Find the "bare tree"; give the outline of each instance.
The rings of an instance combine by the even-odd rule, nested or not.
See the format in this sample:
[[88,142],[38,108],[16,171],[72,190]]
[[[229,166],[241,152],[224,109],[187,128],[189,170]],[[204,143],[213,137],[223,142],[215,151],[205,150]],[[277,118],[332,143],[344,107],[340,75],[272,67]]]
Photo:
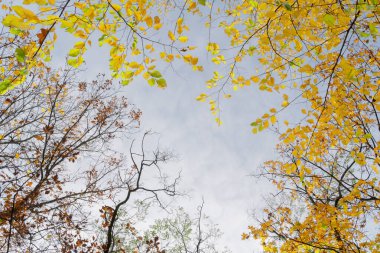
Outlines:
[[[177,195],[176,188],[179,178],[179,176],[172,182],[168,184],[165,177],[162,173],[160,166],[161,163],[165,163],[170,158],[170,154],[165,152],[161,152],[158,148],[151,157],[147,155],[144,149],[144,142],[148,133],[145,133],[142,139],[139,152],[134,152],[132,143],[130,150],[130,156],[132,163],[132,168],[128,177],[124,179],[120,178],[120,179],[127,187],[127,191],[119,201],[115,201],[115,204],[113,208],[108,206],[103,207],[102,209],[104,220],[103,225],[106,229],[107,236],[105,245],[103,247],[105,252],[115,252],[115,236],[114,231],[116,223],[119,217],[119,213],[125,205],[130,203],[132,195],[141,192],[149,195],[145,200],[146,201],[152,199],[158,203],[161,207],[166,208],[159,195],[164,194],[173,197]],[[154,168],[156,170],[158,178],[160,182],[159,186],[147,186],[147,183],[143,181],[144,175]],[[151,250],[156,250],[157,252],[161,252],[159,248],[158,244],[153,244],[147,243],[147,253]],[[158,239],[155,240],[157,243]]]
[[149,217],[149,213],[150,205],[142,205],[138,203],[140,209],[144,210],[141,212],[145,214],[140,217],[131,217],[130,212],[123,212],[120,216],[120,222],[115,229],[114,240],[116,241],[115,250],[122,252],[149,252],[182,253],[226,253],[230,251],[226,248],[221,248],[219,244],[219,240],[222,234],[217,225],[212,222],[209,217],[204,214],[204,201],[199,207],[198,205],[197,213],[193,216],[188,213],[181,207],[169,210],[168,214],[163,218],[157,219],[144,231],[135,227],[139,225],[140,220]]
[[[152,199],[162,204],[160,197],[162,193],[171,197],[176,194],[177,178],[170,183],[161,171],[160,165],[170,157],[157,149],[150,158],[144,148],[145,134],[138,153],[131,148],[129,156],[113,149],[117,140],[130,138],[139,126],[141,111],[135,108],[116,90],[111,81],[101,76],[90,84],[76,81],[74,72],[66,71],[57,72],[46,70],[35,70],[24,83],[0,98],[0,248],[2,252],[112,252],[114,247],[113,230],[118,220],[119,210],[131,200],[131,196],[140,193],[143,201]],[[106,240],[92,229],[94,217],[100,217],[106,230]],[[153,175],[156,180],[151,188],[143,182],[145,174]]]

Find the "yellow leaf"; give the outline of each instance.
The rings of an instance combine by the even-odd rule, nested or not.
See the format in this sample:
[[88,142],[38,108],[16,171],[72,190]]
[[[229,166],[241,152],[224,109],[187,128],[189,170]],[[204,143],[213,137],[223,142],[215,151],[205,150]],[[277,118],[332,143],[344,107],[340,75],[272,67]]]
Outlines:
[[300,68],[299,67],[299,71],[305,73],[310,74],[314,73],[314,69],[308,64],[305,65]]
[[13,15],[7,15],[3,20],[2,22],[5,26],[9,27],[13,27],[21,29],[31,29],[30,25],[29,25],[25,22],[23,22],[23,19],[17,16]]
[[75,1],[74,6],[80,9],[82,9],[86,7],[86,3],[82,2],[76,2]]
[[273,116],[271,116],[270,120],[273,125],[276,121],[276,118],[273,114]]
[[123,8],[119,5],[114,3],[112,3],[112,7],[118,12]]
[[144,20],[148,27],[152,27],[153,23],[153,20],[151,16],[147,16]]
[[177,39],[181,42],[184,43],[188,41],[188,37],[185,36],[181,36]]
[[162,23],[157,23],[159,24],[156,24],[152,27],[156,30],[158,30],[162,27]]
[[208,96],[205,94],[203,93],[199,95],[196,99],[197,101],[204,102]]
[[214,55],[218,54],[220,50],[220,48],[218,44],[216,43],[209,43],[206,48],[207,50],[208,51]]
[[378,174],[379,174],[379,171],[378,166],[377,166],[373,164],[372,166],[371,166],[375,173]]
[[74,48],[69,51],[69,56],[73,57],[77,57],[81,52],[81,50],[76,48]]
[[168,31],[168,37],[171,39],[169,40],[175,41],[176,39],[172,31]]
[[196,65],[198,62],[198,58],[196,57],[192,57],[191,62],[192,65]]
[[86,39],[87,38],[87,34],[82,30],[77,30],[74,35],[77,37],[81,38],[82,39]]
[[178,18],[177,23],[178,26],[181,26],[183,22],[183,18]]
[[170,62],[174,60],[174,55],[172,54],[168,54],[167,57],[168,61]]
[[30,10],[25,8],[21,6],[13,6],[12,8],[20,17],[25,19],[38,21],[39,20],[35,13]]
[[[46,5],[47,4],[47,0],[32,0],[30,1],[39,5]],[[25,1],[24,2],[25,4]]]
[[285,100],[286,101],[283,101],[281,105],[284,107],[287,107],[289,104],[289,102]]
[[140,64],[134,61],[132,62],[130,62],[128,66],[131,68],[139,68],[140,66]]
[[219,127],[222,123],[223,122],[219,119],[221,118],[215,118],[215,120]]
[[276,113],[276,109],[275,108],[271,108],[270,111],[272,113]]
[[257,76],[253,76],[250,78],[252,82],[258,83],[260,80],[261,79]]
[[74,44],[74,48],[81,49],[85,46],[85,43],[82,41],[80,41]]

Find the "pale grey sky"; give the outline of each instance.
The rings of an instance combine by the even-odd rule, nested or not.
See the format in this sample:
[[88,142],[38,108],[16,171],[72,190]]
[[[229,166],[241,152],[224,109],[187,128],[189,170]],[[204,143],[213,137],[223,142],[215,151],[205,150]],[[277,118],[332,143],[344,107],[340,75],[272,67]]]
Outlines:
[[[262,196],[271,186],[266,182],[259,182],[248,175],[255,172],[264,161],[275,156],[274,148],[276,140],[274,136],[268,131],[258,135],[253,135],[249,125],[258,115],[269,107],[269,99],[252,89],[243,90],[236,93],[232,100],[223,102],[223,108],[222,115],[223,125],[218,128],[206,104],[202,104],[194,99],[204,88],[204,79],[190,71],[177,71],[187,74],[180,77],[172,74],[168,81],[168,88],[164,90],[153,88],[142,82],[134,82],[123,88],[126,95],[143,113],[141,128],[160,133],[160,142],[161,146],[171,149],[180,157],[172,166],[182,169],[182,176],[181,189],[190,190],[191,199],[186,198],[178,203],[185,206],[189,212],[193,212],[203,197],[205,201],[205,212],[220,228],[224,234],[222,241],[234,252],[248,253],[253,252],[261,252],[257,242],[249,241],[241,241],[241,233],[245,232],[252,220],[249,214],[254,208],[260,208],[263,204]],[[99,66],[94,59],[87,67],[91,74],[85,73],[86,77],[94,77]],[[127,144],[123,149],[128,150]]]
[[[201,203],[203,196],[205,203],[205,212],[219,227],[224,234],[221,242],[229,248],[232,252],[241,253],[261,252],[259,243],[251,240],[247,241],[241,241],[241,234],[247,231],[247,226],[251,224],[250,212],[255,209],[259,210],[263,204],[262,195],[267,194],[271,186],[268,182],[259,182],[248,175],[255,172],[264,161],[275,157],[275,151],[276,137],[269,131],[256,135],[252,134],[249,124],[264,112],[273,106],[273,97],[266,96],[253,87],[248,88],[234,92],[232,100],[222,100],[222,117],[223,125],[218,127],[208,109],[208,105],[194,100],[200,93],[206,91],[205,81],[212,76],[215,66],[210,64],[205,66],[204,72],[194,72],[188,67],[178,63],[175,67],[176,74],[170,69],[162,72],[167,79],[168,85],[167,89],[161,90],[155,87],[151,87],[143,81],[137,80],[122,89],[129,100],[142,110],[143,114],[141,129],[160,133],[160,145],[174,151],[179,157],[178,161],[171,165],[182,170],[182,177],[181,188],[189,191],[191,198],[180,199],[178,204],[184,206],[191,213],[195,211],[197,206]],[[106,49],[94,47],[86,53],[85,72],[79,73],[81,77],[89,81],[95,78],[98,73],[108,73],[108,53]],[[64,40],[60,40],[53,55],[53,65],[60,67],[73,40],[67,36]],[[194,43],[206,45],[207,41],[207,30],[198,30]],[[128,150],[128,145],[119,148]],[[199,60],[205,60],[205,56]]]
[[[222,116],[225,123],[221,127],[217,126],[206,106],[194,100],[203,83],[201,79],[196,80],[188,78],[188,81],[179,80],[171,85],[164,91],[155,90],[145,85],[133,85],[126,88],[128,97],[143,110],[143,128],[148,128],[161,133],[161,144],[174,150],[181,157],[178,166],[182,169],[183,187],[191,190],[192,199],[191,204],[184,202],[188,207],[199,204],[203,195],[206,205],[205,212],[218,224],[224,233],[224,240],[233,252],[259,252],[257,244],[250,241],[240,241],[240,234],[245,231],[251,220],[248,213],[251,209],[260,207],[262,200],[261,196],[269,186],[258,182],[248,175],[256,171],[261,163],[274,156],[274,138],[266,133],[259,135],[251,134],[249,124],[253,118],[254,111],[259,110],[264,103],[258,94],[247,93],[237,96],[232,103],[226,104]],[[248,107],[240,108],[239,103]]]

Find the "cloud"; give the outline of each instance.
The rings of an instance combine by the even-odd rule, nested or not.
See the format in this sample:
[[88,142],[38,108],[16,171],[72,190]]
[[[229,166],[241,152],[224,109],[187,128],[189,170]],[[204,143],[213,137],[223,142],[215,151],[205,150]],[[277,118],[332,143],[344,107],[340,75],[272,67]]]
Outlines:
[[[179,161],[170,166],[182,169],[182,188],[190,191],[191,199],[185,198],[177,202],[191,211],[200,204],[203,196],[205,203],[205,211],[215,223],[217,223],[224,234],[223,241],[233,252],[245,253],[252,252],[260,252],[260,247],[257,242],[249,241],[241,241],[241,233],[246,232],[247,227],[252,221],[248,211],[262,206],[262,194],[271,188],[267,183],[257,181],[248,175],[255,172],[263,161],[273,157],[276,137],[268,131],[258,135],[252,135],[249,124],[264,111],[268,109],[271,101],[252,87],[247,87],[243,90],[235,93],[230,101],[226,100],[222,101],[222,117],[223,125],[218,127],[208,109],[207,105],[194,100],[205,88],[204,82],[212,75],[213,65],[205,65],[205,73],[195,73],[179,63],[175,68],[175,74],[169,69],[164,72],[168,82],[168,87],[164,90],[148,86],[143,80],[137,79],[122,90],[131,102],[143,111],[142,124],[142,129],[150,129],[161,134],[160,145],[169,148],[179,155]],[[105,48],[92,47],[86,54],[86,71],[80,73],[80,77],[89,81],[95,78],[98,73],[108,73],[108,54]],[[57,45],[52,63],[56,66],[61,66],[64,61],[65,52],[69,50],[66,45],[72,40],[68,38]],[[207,43],[200,33],[196,39],[200,42]],[[121,151],[130,147],[126,146],[120,146]],[[202,61],[208,56],[203,56]]]

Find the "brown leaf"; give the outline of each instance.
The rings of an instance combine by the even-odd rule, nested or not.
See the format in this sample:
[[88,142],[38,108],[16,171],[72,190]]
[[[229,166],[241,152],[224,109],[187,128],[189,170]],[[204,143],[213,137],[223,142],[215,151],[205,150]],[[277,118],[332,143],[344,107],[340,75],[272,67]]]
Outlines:
[[12,103],[12,100],[10,98],[6,98],[4,102],[4,104],[7,104],[5,105],[10,104]]
[[39,44],[41,45],[44,41],[49,32],[49,29],[41,28],[40,33],[37,34],[37,36],[39,40]]
[[36,135],[38,136],[34,136],[34,138],[40,141],[43,141],[44,139],[44,137],[40,135]]
[[53,134],[53,130],[54,128],[55,127],[46,125],[43,129],[44,133],[45,133],[49,135]]

